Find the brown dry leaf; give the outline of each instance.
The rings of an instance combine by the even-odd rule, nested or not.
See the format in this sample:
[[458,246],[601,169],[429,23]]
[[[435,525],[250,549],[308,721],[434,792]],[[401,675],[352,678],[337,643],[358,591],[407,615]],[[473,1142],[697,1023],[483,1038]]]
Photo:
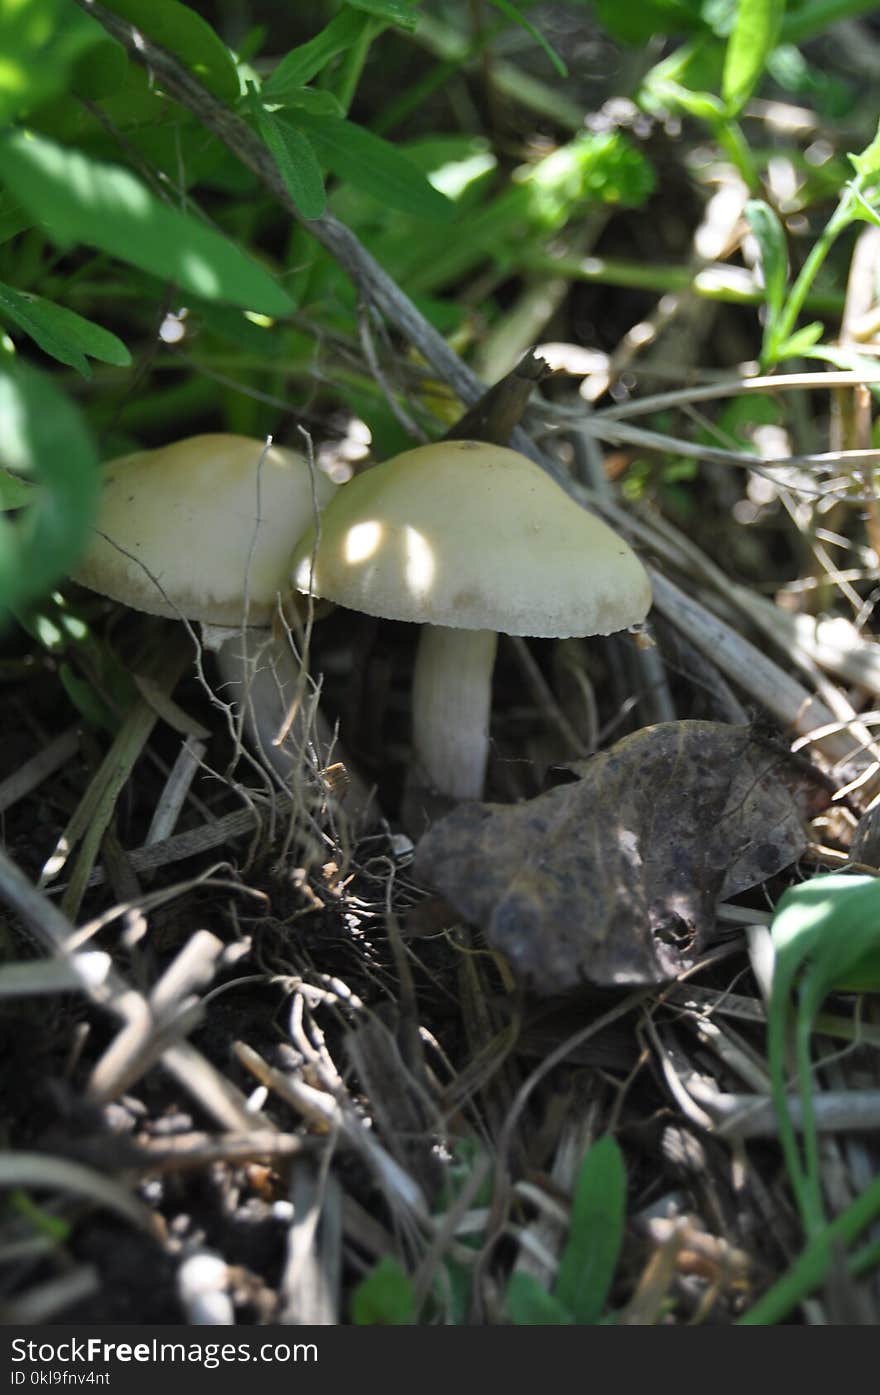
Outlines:
[[508,958],[515,972],[541,993],[562,992],[586,981],[609,987],[667,981],[694,963],[712,926],[717,902],[762,881],[792,863],[807,844],[801,812],[813,790],[782,749],[759,736],[749,727],[683,720],[646,727],[576,767],[583,777],[519,805],[466,804],[437,823],[418,843],[415,875],[437,888],[463,918],[484,928],[490,943]]

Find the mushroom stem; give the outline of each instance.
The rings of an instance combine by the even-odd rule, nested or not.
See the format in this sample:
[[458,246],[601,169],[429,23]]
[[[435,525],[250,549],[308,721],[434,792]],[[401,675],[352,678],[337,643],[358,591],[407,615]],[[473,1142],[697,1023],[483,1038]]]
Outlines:
[[349,818],[359,821],[370,801],[370,792],[350,764],[320,708],[309,702],[302,668],[289,643],[273,638],[269,630],[250,627],[231,634],[227,631],[220,645],[211,645],[223,685],[219,695],[241,713],[250,744],[286,785],[291,783],[302,763],[304,745],[312,744],[319,767],[341,762],[347,775],[339,797]]
[[413,721],[413,753],[415,766],[430,787],[455,799],[479,799],[483,792],[489,749],[489,720],[492,678],[498,639],[497,631],[456,629],[424,625],[418,645],[412,691]]

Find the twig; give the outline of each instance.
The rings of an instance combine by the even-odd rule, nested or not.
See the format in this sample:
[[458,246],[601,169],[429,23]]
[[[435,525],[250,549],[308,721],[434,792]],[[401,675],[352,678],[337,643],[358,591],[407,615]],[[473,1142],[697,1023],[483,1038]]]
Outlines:
[[[122,974],[112,967],[99,984],[92,982],[87,970],[88,956],[70,953],[67,948],[75,931],[69,920],[39,889],[33,886],[13,861],[0,848],[0,897],[24,920],[47,953],[63,957],[77,975],[86,994],[93,1003],[112,1012],[126,1024],[132,1020],[133,1003],[144,1003],[142,996],[131,989]],[[164,1068],[170,1072],[196,1101],[225,1128],[237,1132],[249,1130],[253,1122],[233,1088],[196,1049],[185,1042],[166,1047],[161,1059]]]
[[880,373],[871,375],[849,371],[818,371],[806,373],[767,375],[720,380],[716,382],[653,395],[622,404],[601,409],[594,414],[593,421],[616,420],[658,412],[703,401],[755,392],[772,392],[790,390],[818,390],[872,384],[880,385]]
[[0,783],[0,814],[8,809],[19,800],[27,796],[47,778],[64,765],[79,749],[79,727],[71,726],[37,753],[16,771]]

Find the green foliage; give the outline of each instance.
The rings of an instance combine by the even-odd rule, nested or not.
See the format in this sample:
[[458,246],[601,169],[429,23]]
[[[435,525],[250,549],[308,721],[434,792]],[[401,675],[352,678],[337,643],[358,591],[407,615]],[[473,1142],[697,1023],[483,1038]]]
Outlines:
[[71,1235],[72,1227],[69,1222],[53,1214],[48,1210],[34,1202],[28,1193],[19,1188],[14,1188],[9,1191],[6,1201],[6,1206],[28,1224],[35,1235],[39,1235],[59,1246],[67,1242]]
[[764,326],[764,352],[773,341],[782,310],[786,291],[788,268],[788,254],[785,232],[776,212],[764,200],[751,200],[745,205],[744,213],[758,245],[760,256],[760,267],[763,279],[766,316]]
[[117,366],[126,366],[132,362],[127,348],[116,336],[72,311],[36,295],[21,293],[0,281],[0,318],[6,318],[22,329],[48,354],[60,362],[73,367],[85,378],[92,376],[86,355]]
[[[0,125],[25,114],[63,90],[92,50],[97,49],[104,61],[109,50],[116,48],[96,22],[64,0],[0,0]],[[79,74],[84,77],[86,70],[83,66]]]
[[595,0],[595,7],[603,28],[613,37],[625,43],[636,45],[644,45],[657,33],[672,35],[684,34],[703,29],[702,0],[637,0],[633,3],[620,4],[620,0]]
[[406,0],[345,0],[345,3],[375,18],[380,18],[408,30],[415,30],[418,20],[416,12],[417,0],[412,4],[406,3]]
[[271,315],[285,314],[290,308],[289,298],[266,271],[231,242],[190,216],[159,201],[137,178],[122,167],[105,164],[45,140],[15,132],[0,140],[0,176],[56,244],[65,249],[80,241],[157,275],[169,279],[207,299],[221,299]]
[[326,167],[339,177],[364,190],[390,207],[402,210],[420,218],[447,221],[454,213],[453,207],[445,197],[432,187],[417,167],[393,145],[353,122],[335,117],[318,117],[302,109],[279,118],[279,124],[293,126],[308,136]]
[[506,1303],[508,1313],[513,1323],[569,1325],[595,1324],[605,1308],[617,1265],[624,1232],[626,1195],[626,1174],[620,1149],[612,1136],[606,1135],[590,1148],[581,1165],[575,1187],[568,1240],[561,1257],[554,1290],[549,1295],[538,1282],[525,1274],[514,1274],[508,1284]]
[[[323,176],[313,147],[306,135],[294,126],[277,117],[262,105],[252,90],[250,95],[251,107],[259,132],[273,157],[290,195],[303,217],[310,220],[318,218],[325,212],[326,200]],[[309,89],[298,89],[304,93]]]
[[14,519],[0,518],[0,621],[13,606],[23,605],[48,591],[73,565],[83,545],[94,514],[98,485],[98,460],[93,440],[79,413],[70,400],[43,375],[8,356],[0,362],[0,458],[8,468],[39,483],[32,500]]
[[107,8],[134,24],[144,34],[174,55],[214,96],[227,103],[234,104],[240,95],[240,84],[235,62],[229,50],[206,20],[190,7],[175,0],[104,0]]
[[[880,880],[873,877],[844,874],[819,875],[785,892],[778,904],[770,927],[775,956],[768,1016],[767,1044],[773,1102],[784,1156],[808,1245],[789,1270],[741,1321],[750,1326],[780,1321],[793,1307],[824,1281],[843,1251],[880,1213],[880,1182],[871,1183],[846,1210],[829,1223],[824,1211],[818,1137],[813,1100],[812,1037],[823,1002],[831,991],[880,992]],[[801,1109],[800,1142],[788,1105],[790,1055],[793,1056],[797,1096]],[[850,1272],[863,1272],[880,1261],[876,1245],[849,1259]]]
[[269,77],[262,85],[262,96],[265,102],[285,103],[289,92],[298,90],[322,72],[332,59],[354,46],[363,35],[370,23],[369,16],[354,9],[344,8],[314,38],[290,51],[275,67]]
[[779,33],[785,9],[785,0],[738,0],[735,23],[726,48],[722,80],[722,94],[728,116],[733,117],[739,113],[758,84]]
[[35,486],[27,481],[22,479],[6,470],[0,469],[0,513],[10,512],[23,507],[32,502],[32,496]]
[[360,1326],[375,1325],[407,1325],[415,1320],[415,1291],[411,1281],[397,1260],[392,1256],[383,1256],[372,1270],[354,1289],[351,1301],[351,1322]]
[[514,1273],[509,1280],[506,1292],[506,1312],[512,1324],[522,1326],[551,1325],[574,1325],[574,1319],[569,1309],[556,1297],[529,1275],[522,1273]]
[[489,0],[501,13],[525,30],[545,52],[559,75],[565,78],[568,74],[568,69],[563,61],[538,29],[508,0]]
[[570,1310],[575,1322],[585,1324],[596,1323],[605,1306],[618,1260],[624,1232],[626,1195],[626,1177],[622,1155],[616,1141],[607,1134],[590,1148],[581,1166],[575,1188],[568,1242],[561,1258],[554,1295]]
[[[509,1280],[505,1297],[507,1319],[515,1325],[556,1325],[593,1324],[599,1321],[604,1311],[617,1265],[624,1232],[626,1192],[626,1177],[621,1151],[612,1136],[603,1137],[588,1150],[579,1170],[574,1193],[568,1239],[561,1257],[556,1283],[552,1294],[528,1274],[514,1273]],[[417,1297],[414,1284],[396,1258],[385,1255],[355,1289],[351,1301],[351,1321],[358,1325],[401,1325],[417,1321]],[[452,1318],[459,1323],[465,1321],[470,1283],[469,1271],[450,1259],[444,1263],[445,1277],[444,1291],[458,1293],[459,1302]],[[461,1169],[476,1164],[476,1156],[465,1148],[460,1163],[451,1167],[449,1201],[465,1179]],[[477,1248],[480,1236],[470,1238]],[[488,1205],[488,1192],[482,1200]]]
[[[786,1162],[808,1238],[817,1234],[825,1224],[821,1193],[818,1145],[812,1101],[811,1033],[824,999],[831,990],[880,991],[880,881],[872,877],[837,874],[817,877],[786,892],[777,906],[771,929],[775,953],[772,997],[768,1008],[768,1051],[774,1100]],[[798,1090],[802,1112],[803,1152],[799,1149],[786,1098],[786,1039],[790,1022],[794,1027]],[[797,1003],[793,1023],[790,1015],[791,994],[797,988]]]

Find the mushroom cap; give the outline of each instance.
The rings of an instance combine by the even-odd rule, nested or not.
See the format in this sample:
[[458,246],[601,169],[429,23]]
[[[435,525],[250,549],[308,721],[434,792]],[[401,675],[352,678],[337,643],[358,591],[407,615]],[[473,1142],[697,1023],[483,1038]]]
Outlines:
[[374,616],[454,628],[495,630],[522,636],[564,637],[614,633],[642,620],[652,604],[651,587],[643,566],[624,540],[574,501],[536,464],[513,450],[480,442],[455,440],[413,449],[360,475],[342,487],[321,518],[317,548],[313,529],[301,538],[293,557],[293,584],[299,589]]
[[186,618],[216,625],[239,625],[245,618],[245,587],[248,595],[246,622],[255,625],[270,623],[278,592],[287,590],[291,555],[298,539],[313,521],[315,498],[322,508],[336,488],[321,471],[313,475],[305,458],[292,450],[234,434],[204,434],[116,459],[106,465],[95,535],[73,579],[128,606],[153,614]]

